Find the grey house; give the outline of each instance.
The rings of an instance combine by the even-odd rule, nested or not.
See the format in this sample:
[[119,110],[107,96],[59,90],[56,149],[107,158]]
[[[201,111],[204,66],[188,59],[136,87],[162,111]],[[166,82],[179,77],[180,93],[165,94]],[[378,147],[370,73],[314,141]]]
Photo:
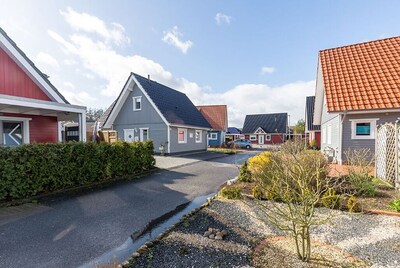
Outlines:
[[126,83],[117,99],[111,106],[107,112],[108,114],[102,127],[104,129],[113,129],[118,131],[118,138],[127,142],[138,141],[153,140],[156,153],[164,152],[170,154],[207,150],[207,131],[211,129],[210,125],[186,95],[182,93],[144,77],[131,73]]
[[369,148],[373,154],[375,150],[376,127],[387,122],[393,123],[400,117],[400,37],[396,37],[319,51],[319,56],[314,113],[314,125],[321,125],[321,149],[339,163],[346,162],[345,153],[348,149],[363,148]]

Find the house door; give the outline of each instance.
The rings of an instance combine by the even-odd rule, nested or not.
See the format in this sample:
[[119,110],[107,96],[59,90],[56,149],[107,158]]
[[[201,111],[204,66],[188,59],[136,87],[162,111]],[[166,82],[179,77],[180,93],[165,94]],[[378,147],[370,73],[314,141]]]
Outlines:
[[258,135],[258,144],[264,144],[264,135]]
[[149,129],[147,128],[140,128],[140,141],[147,141],[149,138]]
[[135,141],[134,129],[124,129],[124,140],[127,142],[131,142]]

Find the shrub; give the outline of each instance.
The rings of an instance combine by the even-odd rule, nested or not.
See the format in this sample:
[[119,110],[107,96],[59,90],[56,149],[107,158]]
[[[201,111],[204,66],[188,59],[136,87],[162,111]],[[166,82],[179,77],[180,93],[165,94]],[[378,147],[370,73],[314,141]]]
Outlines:
[[400,212],[400,199],[396,199],[394,200],[389,203],[389,208],[397,212]]
[[347,160],[348,168],[348,173],[347,179],[351,186],[352,190],[356,195],[369,196],[374,196],[376,191],[375,183],[374,185],[373,181],[373,177],[370,175],[373,169],[373,157],[369,149],[355,149],[351,150],[346,150],[345,155]]
[[248,161],[249,161],[248,168],[252,175],[254,176],[258,176],[261,171],[262,173],[263,168],[270,162],[270,152],[263,152],[260,154],[250,158]]
[[323,194],[321,202],[323,206],[329,208],[333,209],[337,209],[340,208],[341,200],[341,196],[335,193],[337,192],[332,188],[330,188]]
[[361,212],[362,210],[361,204],[358,201],[355,196],[350,196],[350,197],[347,202],[347,207],[349,211],[349,212],[356,213]]
[[85,143],[79,142],[73,142],[58,144],[28,144],[17,147],[0,147],[0,200],[8,200],[31,197],[38,194],[47,193],[79,186],[83,186],[112,179],[121,176],[131,176],[153,168],[155,163],[153,155],[154,148],[152,142],[148,141],[143,143],[139,142],[131,143],[119,142],[114,144],[102,143],[99,144],[90,142]]
[[241,199],[242,197],[241,190],[239,187],[235,186],[226,186],[221,189],[220,194],[223,197],[227,199]]
[[238,177],[238,180],[242,182],[250,182],[251,180],[251,174],[249,170],[248,169],[248,165],[246,160],[242,166],[241,166]]
[[282,230],[290,232],[296,245],[297,257],[303,261],[310,261],[311,249],[310,227],[322,224],[330,218],[330,215],[316,219],[315,207],[320,204],[322,195],[331,187],[335,187],[335,181],[331,181],[327,176],[328,172],[328,164],[323,155],[319,151],[305,150],[304,144],[299,142],[287,142],[281,152],[275,152],[270,154],[270,162],[264,166],[256,182],[260,187],[266,197],[275,201],[279,200],[281,202],[268,202],[268,204],[260,203],[261,209],[266,214],[268,221]]
[[261,188],[257,185],[255,185],[252,189],[252,194],[255,199],[259,199],[259,200],[263,199],[264,196],[263,195]]

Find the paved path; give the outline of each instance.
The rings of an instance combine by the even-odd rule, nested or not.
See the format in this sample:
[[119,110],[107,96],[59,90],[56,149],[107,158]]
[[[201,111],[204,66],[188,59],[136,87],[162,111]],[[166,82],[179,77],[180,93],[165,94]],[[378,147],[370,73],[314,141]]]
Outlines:
[[192,200],[196,197],[216,192],[218,188],[223,182],[236,176],[238,172],[238,165],[251,156],[252,152],[199,162],[166,171],[162,171],[131,182],[127,182],[104,189],[74,197],[57,200],[21,208],[13,214],[4,210],[0,225],[0,267],[76,267],[86,263],[119,246],[125,242],[132,233],[143,228],[150,221],[172,210],[177,206]]
[[185,165],[192,164],[196,162],[207,160],[210,160],[218,158],[225,157],[226,155],[222,153],[212,152],[201,152],[199,153],[193,153],[184,155],[174,156],[155,156],[156,161],[156,165],[158,168],[165,169],[169,169],[179,167]]

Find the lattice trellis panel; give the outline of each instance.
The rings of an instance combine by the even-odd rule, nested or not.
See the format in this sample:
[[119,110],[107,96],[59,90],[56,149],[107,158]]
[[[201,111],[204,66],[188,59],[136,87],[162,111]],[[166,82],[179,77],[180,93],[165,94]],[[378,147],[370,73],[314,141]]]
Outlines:
[[394,185],[399,176],[398,172],[399,158],[400,142],[398,142],[400,135],[400,129],[395,124],[391,124],[387,123],[378,127],[377,133],[376,144],[376,173],[377,177]]

